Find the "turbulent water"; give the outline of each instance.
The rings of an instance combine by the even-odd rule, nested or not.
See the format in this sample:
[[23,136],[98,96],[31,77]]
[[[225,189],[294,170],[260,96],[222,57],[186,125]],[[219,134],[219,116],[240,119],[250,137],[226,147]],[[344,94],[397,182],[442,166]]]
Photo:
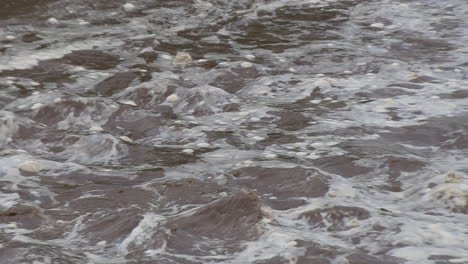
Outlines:
[[0,0],[0,264],[126,263],[131,264],[245,263],[266,264],[373,264],[425,263],[434,264],[468,263],[468,1],[462,0],[136,0],[130,3],[119,0]]

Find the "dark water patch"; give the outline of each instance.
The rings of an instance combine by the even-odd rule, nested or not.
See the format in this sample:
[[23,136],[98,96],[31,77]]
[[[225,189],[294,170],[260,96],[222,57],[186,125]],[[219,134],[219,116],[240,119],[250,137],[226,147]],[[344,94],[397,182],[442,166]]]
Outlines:
[[277,127],[284,130],[291,131],[302,129],[309,126],[309,122],[313,121],[313,119],[305,116],[305,115],[299,112],[287,111],[283,112],[271,112],[271,114],[273,114],[281,118],[277,121],[275,123]]
[[373,171],[373,168],[361,166],[356,163],[359,159],[357,156],[345,155],[336,156],[324,157],[313,160],[313,164],[321,169],[334,174],[340,175],[344,177],[356,177],[354,176],[364,175]]
[[387,132],[380,134],[389,140],[398,141],[404,143],[408,143],[421,146],[437,146],[452,149],[464,149],[468,146],[465,134],[461,131],[466,131],[467,117],[463,116],[456,116],[452,117],[436,117],[420,122],[422,124],[397,128],[391,128],[387,129],[392,133]]
[[182,206],[193,205],[201,205],[209,203],[220,197],[222,193],[226,191],[227,189],[215,183],[192,178],[186,178],[179,180],[170,180],[159,182],[153,185],[152,186],[156,189],[158,194],[161,196],[161,200],[168,206],[175,205]]
[[211,80],[210,85],[220,88],[227,92],[231,93],[235,93],[243,89],[247,85],[249,81],[252,81],[262,75],[262,73],[254,67],[243,68],[238,66],[237,68],[225,69],[217,70],[213,73],[215,77]]
[[[350,140],[334,146],[346,151],[346,154],[340,155],[335,155],[327,157],[321,157],[312,161],[312,164],[323,170],[346,177],[351,177],[367,175],[373,171],[375,165],[365,165],[364,160],[369,159],[380,164],[380,168],[387,168],[391,179],[396,179],[400,172],[412,172],[424,168],[427,164],[416,157],[425,157],[427,153],[415,151],[399,144],[394,143],[399,141],[393,141],[386,138],[383,140]],[[343,136],[360,135],[367,133],[368,129],[358,128],[345,130]],[[339,130],[337,134],[341,133]]]
[[237,102],[237,98],[227,93],[220,89],[214,87],[208,86],[202,86],[194,88],[183,90],[183,98],[176,103],[175,108],[179,111],[185,113],[192,114],[195,116],[207,116],[212,115],[216,113],[222,112],[225,107]]
[[89,239],[91,243],[95,243],[105,241],[108,243],[121,241],[127,237],[138,225],[143,218],[141,215],[142,211],[135,208],[127,209],[121,208],[107,214],[101,213],[97,213],[99,214],[86,222],[86,228],[80,232]]
[[321,174],[314,170],[309,170],[296,167],[294,168],[273,168],[251,167],[238,169],[230,172],[228,174],[234,176],[232,184],[257,192],[265,198],[272,196],[272,200],[264,201],[269,205],[274,206],[274,208],[289,208],[293,205],[297,205],[303,202],[294,198],[320,197],[324,195],[328,192],[328,184]]
[[40,208],[30,205],[23,205],[21,204],[16,206],[0,212],[0,223],[6,224],[9,223],[17,223],[21,228],[30,229],[37,228],[44,224],[47,219]]
[[356,51],[340,47],[327,46],[321,45],[323,46],[313,47],[306,49],[302,56],[297,56],[293,61],[300,71],[305,74],[314,74],[318,73],[325,74],[331,77],[342,77],[346,76],[346,72],[352,70],[353,73],[357,74],[378,73],[381,67],[381,62],[377,60],[371,61],[364,64],[361,64],[362,59],[360,55],[356,55]]
[[229,70],[223,70],[221,71],[220,71],[218,76],[214,78],[212,82],[208,83],[211,85],[222,89],[227,92],[231,93],[235,93],[244,88],[245,86],[245,81],[241,78],[239,78],[238,74],[235,73]]
[[427,39],[414,37],[410,37],[406,39],[405,40],[406,43],[410,43],[412,49],[418,50],[437,51],[445,51],[452,50],[456,48],[456,46],[450,43],[445,40],[439,39]]
[[159,53],[153,50],[147,50],[149,51],[145,51],[139,54],[138,53],[138,57],[142,58],[144,59],[146,63],[151,63],[158,59],[159,55]]
[[226,43],[212,43],[200,41],[198,42],[189,41],[185,39],[180,40],[174,40],[174,42],[161,42],[157,46],[157,50],[167,52],[171,54],[176,55],[177,51],[183,50],[190,53],[194,59],[202,59],[204,56],[209,55],[219,54],[228,55],[228,54],[237,55],[237,51],[234,50],[232,46]]
[[197,63],[197,67],[200,67],[204,69],[210,70],[215,68],[219,65],[218,61],[214,60],[207,60],[205,61],[198,61]]
[[48,126],[56,125],[59,122],[63,120],[70,114],[75,116],[79,116],[87,107],[85,103],[79,101],[73,100],[65,100],[56,105],[47,105],[41,108],[34,116],[34,120],[38,122],[42,123]]
[[135,87],[129,87],[122,92],[115,96],[115,98],[124,101],[132,100],[138,107],[157,110],[160,108],[170,106],[176,114],[192,115],[197,116],[206,116],[225,111],[231,111],[230,107],[237,103],[238,98],[218,88],[208,85],[198,86],[194,87],[192,83],[183,82],[167,83],[160,83],[152,81]]
[[130,144],[132,145],[128,145],[128,156],[127,156],[119,161],[123,164],[146,164],[171,167],[194,162],[200,158],[196,155],[183,153],[181,148],[160,147],[156,147],[134,144]]
[[235,32],[234,36],[231,37],[237,42],[244,45],[254,46],[258,48],[272,49],[276,52],[284,51],[285,49],[297,46],[297,44],[293,43],[286,38],[287,35],[298,34],[299,30],[288,26],[286,21],[277,23],[272,22],[273,20],[262,18],[257,20],[251,19],[242,19],[230,24],[227,28]]
[[408,158],[409,157],[407,157],[390,156],[385,159],[385,163],[380,167],[387,167],[392,174],[395,173],[399,174],[402,172],[412,172],[419,171],[427,165],[426,163],[420,160]]
[[297,136],[281,132],[272,132],[268,133],[266,138],[256,143],[262,146],[267,146],[275,144],[287,144],[294,143],[303,142],[304,140],[297,137]]
[[369,264],[373,263],[392,264],[397,264],[406,263],[402,259],[390,256],[375,256],[359,253],[354,253],[346,257],[349,263],[350,264]]
[[373,92],[359,92],[354,95],[364,97],[368,98],[381,99],[382,99],[399,96],[404,95],[413,95],[416,93],[402,89],[396,88],[388,87],[386,88],[382,88],[377,90]]
[[73,51],[63,57],[64,62],[69,64],[76,65],[84,67],[88,69],[101,70],[105,70],[113,68],[117,66],[121,61],[120,57],[112,54],[108,52],[97,50],[76,50],[78,51]]
[[33,90],[42,88],[40,87],[42,86],[37,86],[37,83],[31,82],[28,84],[23,81],[26,79],[22,79],[19,81],[14,83],[13,85],[14,89],[18,89],[7,93],[7,94],[4,95],[8,95],[11,99],[11,97],[18,98],[26,98],[30,96],[36,91]]
[[34,130],[28,133],[27,136],[23,134],[23,135],[20,139],[24,140],[27,139],[35,138],[39,139],[41,143],[47,145],[47,150],[53,153],[56,153],[65,151],[66,147],[76,143],[80,138],[76,135],[67,135],[51,129],[49,130],[44,130],[36,134]]
[[397,59],[410,62],[411,61],[416,61],[420,60],[429,62],[430,63],[436,63],[447,62],[449,61],[446,57],[448,51],[456,50],[458,47],[444,40],[424,38],[425,37],[406,37],[408,38],[401,39],[399,43],[393,43],[389,45],[393,57]]
[[129,66],[128,68],[138,72],[139,80],[142,82],[146,82],[152,80],[152,73],[159,72],[163,71],[159,68],[158,67],[146,64],[138,63],[139,64],[134,64]]
[[231,70],[235,73],[241,78],[248,80],[252,80],[262,76],[261,72],[255,67],[239,67],[235,68],[231,68]]
[[354,227],[353,219],[362,220],[368,219],[370,217],[370,213],[366,210],[358,207],[336,206],[331,207],[318,209],[307,212],[300,216],[306,218],[313,228],[324,228],[330,231],[342,231],[350,229]]
[[241,241],[248,241],[257,239],[262,233],[262,226],[261,222],[266,216],[262,209],[262,203],[254,193],[240,192],[228,196],[206,205],[186,216],[177,217],[169,221],[167,226],[172,232],[168,235],[167,250],[174,251],[181,253],[199,255],[210,255],[210,250],[221,250],[226,253],[234,250],[238,250],[241,246]]
[[40,137],[38,136],[45,132],[43,131],[45,130],[44,126],[31,121],[27,121],[23,119],[15,119],[14,123],[10,123],[6,120],[5,120],[3,125],[6,126],[17,126],[14,134],[12,137],[13,141],[17,143],[21,142],[23,140],[35,137]]
[[[164,253],[162,263],[204,263],[193,259],[189,261],[178,254],[189,254],[195,257],[200,256],[210,256],[214,253],[230,254],[239,251],[242,247],[242,241],[249,241],[257,239],[263,232],[261,220],[267,217],[262,209],[262,206],[255,194],[240,192],[217,200],[196,209],[192,209],[183,214],[169,218],[167,222],[161,225],[156,225],[157,229],[147,229],[147,231],[153,232],[150,240],[143,244],[137,245],[130,244],[129,247],[131,253],[127,255],[132,258],[142,258],[146,249],[164,249]],[[176,256],[167,255],[166,253],[176,253]]]
[[210,3],[217,7],[227,9],[225,10],[234,11],[241,11],[249,9],[254,7],[254,3],[250,2],[252,1],[244,0],[240,0],[235,2],[219,0],[209,0]]
[[61,60],[57,59],[47,60],[41,61],[38,65],[28,69],[5,70],[0,72],[0,76],[4,76],[22,78],[28,78],[40,83],[46,82],[57,83],[57,84],[64,83],[69,83],[74,81],[70,78],[71,74],[64,67]]
[[129,21],[128,19],[111,17],[103,17],[105,18],[100,18],[92,19],[90,22],[91,25],[96,26],[101,26],[118,25],[128,23]]
[[26,43],[30,43],[41,40],[44,38],[40,36],[35,32],[30,32],[22,35],[21,40]]
[[307,203],[305,199],[296,199],[292,198],[286,199],[276,199],[270,198],[266,203],[272,208],[276,210],[287,210],[300,207],[306,205]]
[[46,5],[57,0],[2,0],[2,7],[0,10],[0,19],[8,18],[20,15],[26,15],[33,12],[38,10],[48,6]]
[[[9,96],[0,95],[0,108],[4,109],[6,105],[7,105],[13,101],[14,99]],[[4,87],[0,87],[0,89],[4,89]]]
[[243,142],[241,136],[236,134],[234,131],[203,131],[206,135],[209,142],[213,142],[215,141],[222,140],[228,144],[237,148],[237,149],[241,149],[248,150],[253,148],[252,146]]
[[434,77],[430,76],[418,76],[418,77],[411,79],[410,82],[415,83],[440,83],[440,80]]
[[390,156],[385,159],[384,163],[379,168],[384,169],[383,172],[388,173],[388,180],[386,184],[380,187],[389,191],[395,191],[397,192],[402,191],[402,185],[398,178],[400,177],[402,173],[423,171],[428,164],[420,160],[403,157],[394,156]]
[[268,50],[278,53],[288,49],[300,46],[304,44],[296,41],[291,41],[291,39],[301,38],[307,41],[315,40],[310,38],[310,30],[312,26],[315,32],[324,32],[337,26],[348,19],[348,9],[353,5],[348,3],[339,3],[323,7],[316,7],[312,5],[288,5],[277,8],[274,12],[259,12],[260,16],[256,19],[248,19],[244,18],[230,24],[227,28],[233,32],[233,39],[240,44]]
[[163,168],[157,167],[153,167],[149,166],[146,168],[140,169],[136,172],[137,176],[140,176],[136,179],[139,181],[144,182],[158,178],[162,178],[165,176],[164,173],[165,172]]
[[90,0],[83,0],[82,3],[89,6],[92,10],[102,10],[115,9],[119,8],[124,4],[127,2],[123,0],[110,1],[112,2],[104,1],[100,1],[98,2]]
[[161,91],[157,90],[158,86],[152,87],[148,85],[148,86],[131,87],[125,90],[120,94],[113,97],[117,100],[123,100],[121,101],[129,100],[133,101],[136,105],[142,108],[150,108],[163,102],[164,102],[165,98],[171,94],[175,89],[167,89],[167,91]]
[[432,255],[428,257],[429,260],[433,260],[437,261],[434,263],[439,264],[448,264],[453,263],[452,259],[457,259],[457,258],[452,256],[446,255]]
[[109,96],[126,88],[139,76],[137,72],[119,72],[105,79],[97,84],[96,83],[95,90],[96,90],[98,94],[105,96]]
[[[92,189],[86,192],[82,192],[92,186],[84,186],[64,193],[60,195],[62,199],[65,198],[70,201],[69,206],[74,210],[81,212],[93,212],[103,210],[117,210],[121,208],[126,208],[134,206],[138,208],[148,208],[150,204],[156,201],[158,196],[152,192],[138,188],[119,187],[106,190],[100,190]],[[90,196],[79,197],[86,193]],[[70,195],[74,195],[75,199],[71,199]]]
[[[345,101],[340,100],[337,95],[330,94],[326,93],[322,93],[320,88],[315,88],[312,93],[308,96],[302,99],[300,99],[292,103],[284,104],[280,104],[276,106],[287,110],[294,111],[298,111],[300,110],[311,114],[314,116],[322,116],[326,114],[345,107],[349,104]],[[308,122],[314,122],[314,119],[312,119]]]
[[342,2],[335,5],[333,5],[322,7],[314,7],[305,5],[301,6],[287,6],[281,7],[275,10],[275,13],[278,18],[288,20],[292,19],[294,20],[311,22],[309,21],[320,22],[324,22],[339,23],[347,20],[348,18],[347,14],[344,13],[345,10],[339,10],[344,8],[348,8],[347,3]]
[[467,149],[468,147],[468,134],[465,132],[459,132],[453,135],[455,138],[455,139],[450,141],[446,146],[447,148],[452,149]]
[[463,99],[468,97],[468,90],[458,90],[450,93],[446,93],[440,94],[438,96],[443,99]]
[[168,0],[163,2],[148,0],[149,1],[145,1],[145,6],[148,8],[167,8],[184,7],[188,6],[189,7],[193,5],[195,1],[191,0]]
[[[162,107],[158,107],[150,113],[146,111],[136,109],[132,106],[123,105],[110,117],[105,125],[103,125],[103,129],[116,135],[121,135],[126,136],[133,140],[137,140],[146,137],[153,136],[157,136],[160,132],[161,127],[165,125],[168,120],[177,117],[170,106]],[[157,110],[161,111],[156,112]]]
[[[5,108],[0,119],[0,199],[4,208],[0,214],[0,263],[58,263],[119,262],[131,264],[256,263],[403,263],[399,256],[409,263],[446,263],[465,258],[463,241],[456,235],[465,232],[460,224],[466,214],[466,171],[463,159],[468,142],[463,88],[467,79],[463,70],[465,31],[463,0],[417,2],[413,1],[292,1],[264,0],[137,1],[124,8],[125,1],[60,0],[31,2],[19,0],[31,7],[0,17],[1,106]],[[173,64],[174,56],[181,51],[190,53],[193,61],[183,68]],[[30,206],[38,210],[6,216],[21,206]],[[451,169],[461,177],[440,174]],[[24,162],[41,166],[29,171]],[[67,50],[78,49],[54,60]]]
[[47,104],[42,106],[34,113],[32,118],[36,121],[51,127],[60,127],[59,122],[63,121],[67,121],[69,127],[90,129],[90,127],[86,127],[86,124],[80,121],[80,117],[89,115],[92,120],[101,121],[112,114],[116,110],[109,108],[106,100],[95,98],[87,99],[89,98],[71,97],[67,97]]
[[178,36],[194,41],[199,41],[204,38],[212,36],[212,35],[217,33],[220,28],[218,25],[209,25],[202,27],[198,28],[194,28],[184,29],[177,32],[177,36]]
[[408,89],[414,89],[418,90],[424,88],[424,86],[416,84],[410,83],[394,83],[390,84],[386,87],[391,87],[395,86],[396,87],[400,87]]
[[271,258],[272,259],[258,261],[252,262],[255,264],[285,264],[289,263],[289,260],[283,258],[279,256],[278,256]]
[[322,40],[320,41],[329,40],[338,40],[343,38],[342,36],[338,34],[325,31],[312,31],[314,32],[310,32],[300,35],[298,38],[298,39],[308,41],[315,41]]
[[[48,187],[53,192],[60,196],[65,196],[58,200],[60,204],[65,203],[69,200],[64,198],[76,199],[80,196],[93,191],[100,192],[104,192],[113,190],[118,191],[122,190],[121,194],[127,189],[121,186],[134,186],[146,182],[148,179],[144,177],[137,177],[133,179],[122,177],[80,172],[72,172],[59,178],[51,177],[43,177],[41,180],[41,184]],[[153,171],[152,175],[155,177],[161,177],[160,173],[164,172],[160,170],[158,171]],[[57,205],[49,205],[53,207]]]
[[299,257],[297,261],[298,264],[315,263],[323,264],[327,264],[332,263],[332,262],[341,252],[335,249],[329,248],[325,246],[313,243],[312,244],[314,245],[307,245],[312,243],[310,243],[303,241],[305,242],[299,243],[299,245],[304,244],[305,248],[306,246],[306,251],[304,255]]
[[83,252],[76,252],[64,251],[60,246],[48,244],[40,244],[29,242],[13,242],[4,248],[0,249],[0,256],[6,260],[2,263],[8,264],[23,263],[31,263],[43,261],[45,259],[49,259],[53,261],[65,264],[72,264],[81,262],[86,261],[87,257]]

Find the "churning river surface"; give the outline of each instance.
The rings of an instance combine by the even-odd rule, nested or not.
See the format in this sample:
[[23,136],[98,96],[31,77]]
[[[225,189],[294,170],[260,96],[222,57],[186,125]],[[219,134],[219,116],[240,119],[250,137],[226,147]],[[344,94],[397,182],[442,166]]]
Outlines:
[[381,264],[424,263],[433,264],[468,263],[468,1],[462,0],[136,0],[128,2],[121,0],[0,0],[0,264],[112,264],[208,264],[212,263],[247,264]]

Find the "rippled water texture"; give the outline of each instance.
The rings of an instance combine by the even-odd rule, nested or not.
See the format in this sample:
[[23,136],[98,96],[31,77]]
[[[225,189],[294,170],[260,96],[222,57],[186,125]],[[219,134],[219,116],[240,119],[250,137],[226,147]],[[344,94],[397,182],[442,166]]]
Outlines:
[[0,15],[0,263],[66,264],[70,263],[187,264],[191,263],[330,264],[468,263],[468,2],[464,0],[165,0],[115,1],[75,0],[1,0]]

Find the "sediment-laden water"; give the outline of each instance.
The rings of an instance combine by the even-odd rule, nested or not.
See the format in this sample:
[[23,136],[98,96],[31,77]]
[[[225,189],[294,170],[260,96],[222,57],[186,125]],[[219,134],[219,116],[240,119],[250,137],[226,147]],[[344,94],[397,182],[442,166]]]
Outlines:
[[431,264],[468,263],[468,2],[464,0],[233,0],[144,0],[136,1],[1,0],[0,17],[0,263],[66,264],[70,263],[187,264],[191,263],[322,264],[426,263]]

